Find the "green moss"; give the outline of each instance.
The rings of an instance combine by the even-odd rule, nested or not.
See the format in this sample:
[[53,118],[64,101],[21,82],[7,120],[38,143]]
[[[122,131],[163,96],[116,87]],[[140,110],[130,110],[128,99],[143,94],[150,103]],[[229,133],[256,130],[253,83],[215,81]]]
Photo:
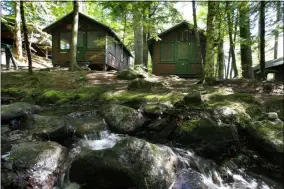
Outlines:
[[252,103],[256,103],[256,101],[254,97],[255,96],[249,95],[251,94],[236,93],[235,94],[223,95],[217,94],[210,97],[210,101],[213,102],[219,102],[226,101],[239,102]]
[[199,122],[199,120],[187,120],[189,121],[185,121],[180,127],[180,131],[183,132],[189,132],[193,130],[197,125]]
[[270,120],[265,120],[263,121],[258,121],[253,123],[252,126],[255,130],[258,136],[268,143],[270,143],[274,146],[275,146],[277,151],[282,152],[283,152],[283,122],[279,120],[275,121],[277,122],[268,121]]

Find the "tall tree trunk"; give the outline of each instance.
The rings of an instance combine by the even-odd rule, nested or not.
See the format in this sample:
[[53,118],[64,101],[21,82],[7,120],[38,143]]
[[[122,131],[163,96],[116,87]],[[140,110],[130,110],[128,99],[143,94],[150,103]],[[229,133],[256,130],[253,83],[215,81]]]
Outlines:
[[144,28],[143,26],[143,47],[144,45],[143,50],[143,64],[146,70],[147,72],[148,70],[148,47],[147,42],[148,36],[147,38],[147,33]]
[[71,57],[70,66],[69,70],[72,71],[80,70],[80,68],[77,64],[77,49],[78,31],[79,13],[79,5],[78,0],[74,1],[73,2],[73,19],[72,32],[72,36],[71,53]]
[[229,77],[230,70],[231,66],[231,60],[230,62],[231,58],[231,52],[229,49],[228,56],[228,60],[226,72],[226,79],[230,78]]
[[20,10],[21,16],[23,27],[24,36],[26,51],[27,51],[28,65],[28,69],[30,74],[34,73],[33,72],[32,67],[32,62],[31,53],[29,45],[28,32],[25,20],[25,16],[23,3],[25,2],[21,1],[20,2]]
[[278,31],[280,26],[281,10],[281,6],[280,1],[276,1],[277,14],[276,23],[275,35],[274,50],[274,59],[277,59],[278,57],[278,41],[279,31]]
[[208,6],[207,25],[207,29],[206,34],[207,32],[206,49],[205,62],[204,73],[205,79],[208,78],[214,78],[214,39],[215,29],[216,15],[218,7],[219,2],[208,1]]
[[141,10],[139,10],[138,3],[139,2],[133,2],[133,23],[134,39],[134,43],[135,59],[134,64],[137,65],[143,65],[143,27],[142,23],[143,15]]
[[232,66],[234,73],[234,77],[237,77],[238,76],[238,72],[236,64],[235,51],[235,47],[233,39],[233,32],[232,30],[233,26],[231,18],[230,10],[229,5],[230,2],[227,1],[226,3],[227,17],[228,25],[229,37],[230,45],[230,49],[232,60]]
[[250,15],[249,2],[246,2],[244,1],[239,3],[239,22],[240,34],[241,42],[240,46],[241,50],[241,60],[242,70],[242,74],[244,78],[252,78],[253,76],[252,63],[251,41],[250,32],[250,18],[249,20]]
[[266,3],[265,1],[261,1],[260,4],[260,78],[261,80],[265,80],[265,3]]
[[21,28],[21,18],[20,7],[20,3],[21,2],[17,1],[15,3],[15,34],[16,50],[16,54],[17,58],[21,60],[23,58],[22,45]]
[[224,51],[223,46],[224,42],[222,38],[221,38],[218,45],[218,75],[219,79],[224,79]]
[[196,48],[197,48],[196,50],[197,54],[196,58],[196,62],[200,64],[201,66],[201,80],[197,83],[202,83],[204,79],[204,68],[201,56],[201,50],[200,39],[198,30],[196,14],[196,9],[195,0],[193,0],[192,3],[193,17],[194,23],[194,27],[196,42]]

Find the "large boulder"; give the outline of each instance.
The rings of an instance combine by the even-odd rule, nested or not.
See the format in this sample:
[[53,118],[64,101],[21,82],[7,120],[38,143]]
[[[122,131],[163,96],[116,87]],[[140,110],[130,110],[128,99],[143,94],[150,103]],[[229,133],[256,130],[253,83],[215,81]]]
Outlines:
[[84,188],[89,189],[95,188],[99,189],[108,188],[106,189],[131,188],[147,188],[164,189],[169,187],[175,181],[175,168],[178,160],[177,157],[169,147],[149,143],[144,140],[131,137],[129,137],[116,144],[114,148],[96,151],[90,151],[78,158],[72,163],[70,171],[70,180],[80,184],[84,184]]
[[187,145],[193,148],[200,154],[206,157],[211,158],[215,158],[222,154],[230,152],[236,149],[239,145],[238,134],[237,130],[235,126],[221,123],[217,123],[209,118],[203,118],[198,120],[188,120],[183,122],[175,131],[174,136],[174,140],[182,144]]
[[193,189],[191,188],[197,189],[201,189],[208,188],[204,182],[202,174],[194,170],[189,168],[190,169],[184,170],[183,170],[179,173],[177,178],[172,188],[173,189]]
[[62,175],[62,171],[65,160],[66,161],[68,153],[67,149],[56,143],[52,142],[24,142],[13,147],[10,155],[3,159],[1,163],[2,164],[1,173],[1,183],[4,188],[29,188],[52,189],[55,183],[59,180]]
[[154,88],[163,87],[163,84],[160,82],[154,81],[150,81],[145,79],[141,79],[140,78],[136,79],[130,82],[128,86],[128,90],[146,90],[146,91],[150,90]]
[[267,152],[274,152],[283,153],[283,131],[284,127],[282,121],[278,119],[274,120],[276,121],[265,120],[252,122],[248,127],[247,129],[250,135],[258,146],[263,150]]
[[132,69],[125,69],[127,70],[119,71],[117,74],[117,78],[123,80],[132,80],[138,78],[144,78],[143,74],[141,74],[137,71]]
[[111,131],[118,133],[125,134],[133,133],[134,132],[141,128],[146,122],[147,121],[140,112],[132,108],[126,106],[114,104],[110,104],[110,105],[103,106],[102,110],[101,108],[101,113],[109,127]]
[[1,114],[1,121],[6,121],[22,117],[38,112],[40,109],[40,107],[36,105],[31,104],[24,102],[16,102],[18,103],[14,103],[7,106],[2,107]]
[[107,126],[105,122],[104,122],[102,118],[94,117],[80,117],[82,118],[77,118],[72,121],[73,126],[74,124],[75,129],[75,133],[77,137],[82,137],[89,134],[97,134],[101,131],[105,130],[105,129]]
[[35,115],[31,115],[23,119],[21,123],[20,128],[24,130],[28,130],[29,133],[35,137],[43,138],[44,139],[60,142],[62,145],[66,139],[67,140],[73,136],[75,129],[73,125],[71,123],[66,117],[60,116],[47,116]]

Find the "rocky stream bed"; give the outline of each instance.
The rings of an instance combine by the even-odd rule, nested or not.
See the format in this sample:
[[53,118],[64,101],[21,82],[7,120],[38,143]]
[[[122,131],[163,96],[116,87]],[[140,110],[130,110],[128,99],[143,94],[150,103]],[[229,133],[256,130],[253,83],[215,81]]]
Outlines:
[[2,189],[23,188],[54,189],[72,188],[101,189],[187,189],[192,188],[196,189],[234,188],[238,189],[261,188],[282,188],[283,170],[283,122],[275,112],[263,113],[257,120],[253,120],[248,114],[230,106],[222,106],[212,108],[205,106],[200,96],[195,93],[189,93],[183,99],[172,105],[164,103],[143,103],[135,101],[120,104],[108,103],[104,104],[72,106],[49,106],[43,107],[23,102],[18,102],[2,106],[1,119],[1,173]]

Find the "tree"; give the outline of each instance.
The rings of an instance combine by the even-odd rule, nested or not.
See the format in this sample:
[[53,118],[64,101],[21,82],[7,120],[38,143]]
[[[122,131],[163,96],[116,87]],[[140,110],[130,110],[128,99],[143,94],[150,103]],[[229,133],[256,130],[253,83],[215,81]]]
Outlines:
[[140,2],[133,2],[133,10],[132,8],[133,14],[133,23],[134,41],[134,45],[135,59],[134,64],[137,65],[143,65],[143,26],[142,22],[143,18],[143,14],[140,6],[139,5]]
[[215,38],[214,40],[215,31],[216,15],[218,10],[219,2],[208,1],[208,6],[207,24],[207,28],[206,32],[207,34],[206,47],[205,64],[204,73],[205,79],[208,78],[214,78],[214,48]]
[[230,54],[232,58],[232,67],[235,75],[233,76],[236,77],[238,76],[238,72],[236,64],[235,51],[235,47],[233,39],[233,26],[231,16],[230,10],[232,10],[230,6],[230,2],[226,1],[227,18],[228,25],[228,29],[230,45]]
[[23,58],[22,45],[21,28],[21,18],[20,7],[20,3],[19,1],[15,1],[15,34],[16,50],[16,56],[21,60]]
[[77,0],[73,2],[73,17],[72,32],[72,36],[71,53],[71,57],[70,66],[69,70],[72,71],[80,70],[80,68],[77,64],[77,43],[78,31],[79,13],[79,4]]
[[277,13],[276,18],[276,27],[275,32],[274,36],[275,34],[274,50],[274,59],[277,59],[278,57],[278,40],[279,32],[278,30],[280,26],[281,10],[281,6],[280,1],[276,1],[276,9]]
[[261,1],[260,4],[260,36],[260,78],[261,80],[265,80],[265,3],[266,3],[265,1]]
[[252,63],[251,41],[250,30],[250,18],[249,20],[250,13],[249,2],[247,2],[243,1],[239,3],[239,21],[240,35],[241,41],[240,45],[241,53],[241,64],[243,73],[242,74],[244,78],[252,78],[253,76]]
[[33,73],[32,66],[32,62],[31,53],[29,45],[28,32],[25,20],[24,6],[23,3],[25,2],[21,1],[20,2],[20,10],[21,16],[23,27],[24,37],[26,50],[27,52],[28,61],[29,73],[31,74]]
[[195,1],[193,0],[192,3],[193,16],[194,24],[194,29],[196,41],[197,54],[196,59],[197,63],[200,63],[202,68],[201,69],[202,71],[201,76],[201,80],[197,83],[202,83],[204,79],[204,62],[202,62],[201,51],[200,39],[198,29],[196,13],[196,8]]

